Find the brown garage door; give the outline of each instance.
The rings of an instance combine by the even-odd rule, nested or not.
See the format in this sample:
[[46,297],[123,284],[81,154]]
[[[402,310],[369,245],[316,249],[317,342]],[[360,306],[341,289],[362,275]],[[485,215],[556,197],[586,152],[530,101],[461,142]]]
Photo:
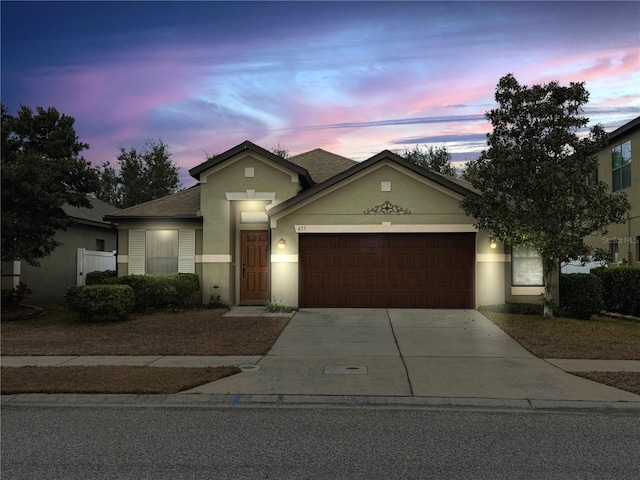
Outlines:
[[458,308],[474,308],[474,293],[475,233],[429,234],[303,234],[299,235],[300,255],[299,301],[300,307],[371,307]]

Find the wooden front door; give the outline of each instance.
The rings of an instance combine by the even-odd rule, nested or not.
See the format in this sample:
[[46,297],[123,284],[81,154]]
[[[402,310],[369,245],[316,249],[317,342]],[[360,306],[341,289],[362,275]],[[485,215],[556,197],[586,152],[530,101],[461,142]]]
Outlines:
[[268,249],[269,243],[269,235],[268,231],[241,231],[241,278],[240,301],[246,303],[263,303],[269,299],[268,281],[269,275]]

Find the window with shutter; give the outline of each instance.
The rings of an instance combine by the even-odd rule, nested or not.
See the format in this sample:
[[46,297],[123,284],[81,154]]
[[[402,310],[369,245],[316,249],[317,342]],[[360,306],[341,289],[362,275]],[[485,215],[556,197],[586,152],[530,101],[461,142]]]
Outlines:
[[128,274],[142,275],[145,274],[145,230],[129,230],[129,242],[128,249],[129,253]]
[[178,271],[180,273],[195,273],[195,230],[179,230],[179,248]]

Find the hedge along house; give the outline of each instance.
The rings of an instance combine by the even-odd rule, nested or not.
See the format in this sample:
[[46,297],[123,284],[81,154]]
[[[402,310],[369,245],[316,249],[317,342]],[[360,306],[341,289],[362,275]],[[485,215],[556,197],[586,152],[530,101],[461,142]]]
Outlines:
[[460,208],[463,197],[477,194],[469,184],[416,166],[388,150],[360,163],[317,149],[286,160],[247,141],[190,170],[200,184],[187,190],[104,217],[119,224],[118,274],[196,272],[201,278],[203,304],[209,302],[213,292],[220,295],[221,301],[230,305],[263,304],[268,301],[281,302],[292,307],[380,307],[469,308],[508,301],[537,301],[542,290],[537,273],[541,273],[540,260],[529,252],[514,253],[514,264],[502,245],[496,245],[486,232],[476,230],[473,219]]

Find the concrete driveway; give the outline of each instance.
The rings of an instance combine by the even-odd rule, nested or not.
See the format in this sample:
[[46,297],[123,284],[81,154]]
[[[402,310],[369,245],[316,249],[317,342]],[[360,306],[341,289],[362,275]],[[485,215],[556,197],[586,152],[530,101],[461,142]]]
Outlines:
[[190,390],[186,393],[227,394],[246,394],[396,396],[555,400],[613,401],[639,401],[639,396],[570,375],[547,362],[532,355],[480,313],[472,310],[360,309],[302,309],[295,314],[269,353],[260,360],[253,369],[219,381]]

